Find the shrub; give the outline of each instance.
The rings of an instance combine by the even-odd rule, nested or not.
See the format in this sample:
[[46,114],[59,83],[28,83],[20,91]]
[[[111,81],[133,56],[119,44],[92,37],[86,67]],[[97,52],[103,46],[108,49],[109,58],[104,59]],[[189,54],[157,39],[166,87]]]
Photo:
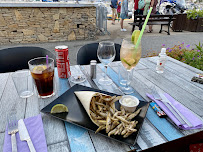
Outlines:
[[187,18],[190,19],[196,19],[202,17],[203,17],[203,10],[199,10],[193,9],[194,10],[189,10],[185,13],[187,13]]
[[198,69],[203,70],[203,45],[200,44],[200,42],[197,46],[196,44],[196,48],[191,49],[190,45],[184,46],[184,43],[177,45],[175,45],[175,46],[171,48],[167,48],[167,55],[173,58],[185,63]]

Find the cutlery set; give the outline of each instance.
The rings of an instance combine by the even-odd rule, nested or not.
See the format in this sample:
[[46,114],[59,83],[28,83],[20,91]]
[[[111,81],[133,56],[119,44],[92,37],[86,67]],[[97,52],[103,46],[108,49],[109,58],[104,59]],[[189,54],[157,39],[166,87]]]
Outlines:
[[154,88],[154,90],[153,88],[151,92],[153,96],[156,100],[157,100],[161,101],[170,111],[179,121],[181,124],[186,124],[190,127],[194,127],[193,126],[187,119],[188,118],[185,118],[175,106],[166,98],[164,94],[160,93]]
[[11,114],[8,118],[8,134],[11,134],[11,140],[12,148],[12,152],[17,152],[17,147],[16,138],[15,134],[18,132],[19,132],[20,140],[22,141],[26,141],[29,147],[30,151],[31,152],[36,152],[35,148],[34,147],[28,132],[24,122],[23,119],[20,119],[18,122],[14,114]]

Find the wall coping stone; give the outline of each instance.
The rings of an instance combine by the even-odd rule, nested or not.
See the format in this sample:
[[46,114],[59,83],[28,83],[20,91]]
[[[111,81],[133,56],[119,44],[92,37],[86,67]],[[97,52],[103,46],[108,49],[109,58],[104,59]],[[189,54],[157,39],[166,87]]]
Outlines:
[[0,8],[3,7],[97,7],[99,3],[97,2],[92,3],[90,2],[79,1],[79,4],[76,4],[76,3],[72,1],[73,2],[0,2]]

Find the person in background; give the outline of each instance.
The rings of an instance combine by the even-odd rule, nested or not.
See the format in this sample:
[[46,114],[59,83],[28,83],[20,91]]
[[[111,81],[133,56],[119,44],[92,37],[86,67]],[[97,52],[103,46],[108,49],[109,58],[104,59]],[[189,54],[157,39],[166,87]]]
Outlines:
[[120,21],[120,17],[121,7],[121,2],[119,0],[117,10],[118,19],[118,23]]
[[118,0],[111,0],[112,16],[112,25],[115,25],[115,20],[117,16],[117,8]]
[[[144,8],[144,12],[143,15],[147,15],[149,8],[149,6],[152,7],[153,8],[151,14],[151,15],[156,14],[157,10],[156,12],[156,6],[158,2],[158,0],[151,0],[150,5],[149,4],[148,6],[148,2],[147,5],[144,6],[147,8]],[[151,33],[152,33],[153,29],[152,30],[152,25],[149,25],[149,30],[146,32]]]
[[143,15],[144,7],[142,9],[138,9],[138,4],[139,0],[134,0],[134,16],[137,15]]
[[121,23],[120,21],[121,29],[121,31],[127,31],[127,30],[123,28],[123,24],[124,18],[125,20],[128,16],[128,0],[121,0],[121,17],[120,15],[121,19]]

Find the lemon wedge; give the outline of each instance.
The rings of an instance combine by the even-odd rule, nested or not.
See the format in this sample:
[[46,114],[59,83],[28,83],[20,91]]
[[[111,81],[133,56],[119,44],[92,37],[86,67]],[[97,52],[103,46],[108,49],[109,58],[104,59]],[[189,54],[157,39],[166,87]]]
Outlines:
[[66,106],[63,104],[57,104],[53,106],[51,110],[52,115],[53,113],[57,113],[68,112],[68,110],[67,106]]
[[140,34],[140,30],[134,30],[134,32],[132,34],[131,40],[135,45],[137,42],[138,38]]
[[126,61],[131,65],[135,63],[135,60],[131,58],[125,58]]
[[130,66],[134,64],[135,62],[135,60],[131,58],[124,58],[126,59],[122,58],[121,61],[125,62],[128,66]]
[[44,65],[37,65],[39,66],[34,67],[32,72],[35,73],[43,73],[41,72],[47,69],[48,68]]

